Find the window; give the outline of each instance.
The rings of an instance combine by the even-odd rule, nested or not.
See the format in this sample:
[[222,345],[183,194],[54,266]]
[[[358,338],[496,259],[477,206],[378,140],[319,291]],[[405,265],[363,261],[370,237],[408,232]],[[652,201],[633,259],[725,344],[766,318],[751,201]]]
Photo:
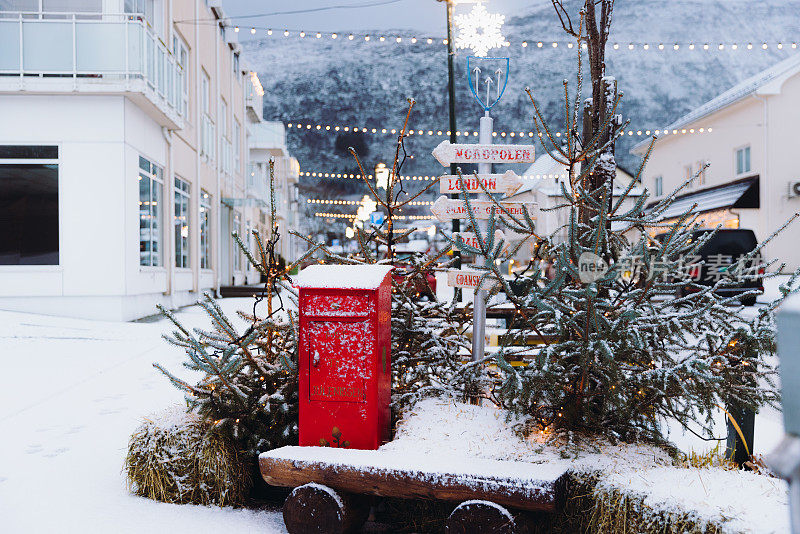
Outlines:
[[750,146],[746,146],[736,150],[735,154],[736,162],[736,175],[741,175],[747,173],[751,171],[751,151]]
[[[234,271],[241,271],[241,252],[239,247],[235,240],[231,241],[233,248]],[[242,236],[241,217],[238,212],[234,212],[234,216],[233,227],[234,231],[241,237]]]
[[663,194],[663,176],[659,176],[654,179],[654,193],[657,198]]
[[234,119],[233,138],[233,151],[234,165],[233,163],[234,172],[240,172],[240,155],[241,145],[240,141],[241,133],[241,126],[238,119]]
[[705,185],[707,180],[707,168],[705,168],[706,162],[707,161],[701,160],[697,162],[697,185]]
[[207,73],[203,70],[201,78],[201,149],[201,155],[209,159],[213,159],[215,154],[216,138],[214,124],[210,115],[210,102],[211,98],[210,85],[210,79]]
[[161,247],[162,239],[160,202],[163,183],[162,178],[162,169],[145,158],[140,156],[139,161],[139,211],[140,233],[140,266],[161,266]]
[[211,269],[211,264],[210,228],[210,215],[211,203],[209,195],[205,190],[201,190],[200,207],[199,211],[200,217],[200,267],[204,269]]
[[228,135],[228,106],[225,100],[221,98],[220,101],[220,114],[218,121],[220,128],[220,157],[223,171],[228,174],[231,174],[231,144]]
[[220,99],[220,117],[218,117],[218,123],[220,126],[220,135],[223,137],[227,137],[228,133],[227,123],[228,111],[228,107],[226,102],[224,99]]
[[179,113],[184,117],[188,119],[189,107],[189,60],[188,47],[184,41],[177,34],[173,34],[173,52],[176,62],[180,68],[179,74],[178,87],[177,89],[180,93],[180,102]]
[[0,145],[0,265],[59,265],[58,154],[58,146],[32,146]]
[[202,72],[201,87],[201,103],[202,113],[205,115],[210,115],[210,80],[208,74],[204,71]]
[[234,53],[233,56],[233,71],[235,79],[238,81],[240,76],[240,56],[238,53]]
[[102,11],[102,0],[6,0],[0,2],[0,11],[21,11],[25,13],[24,18],[60,19],[71,18],[74,12],[77,19],[98,19]]
[[175,266],[181,268],[186,268],[190,267],[190,257],[189,253],[190,243],[190,184],[182,179],[175,177],[174,204],[174,232],[175,254]]

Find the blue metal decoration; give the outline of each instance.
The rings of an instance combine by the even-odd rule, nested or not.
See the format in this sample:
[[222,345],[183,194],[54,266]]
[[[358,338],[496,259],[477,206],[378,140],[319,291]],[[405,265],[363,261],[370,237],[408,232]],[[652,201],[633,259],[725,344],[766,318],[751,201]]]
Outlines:
[[[510,70],[510,57],[487,57],[467,56],[467,70],[469,85],[473,95],[487,113],[502,97],[506,88]],[[485,70],[487,74],[484,79],[481,79],[482,70]],[[481,98],[481,93],[485,93],[485,99]],[[494,91],[491,90],[494,84]],[[485,88],[480,86],[485,84]]]

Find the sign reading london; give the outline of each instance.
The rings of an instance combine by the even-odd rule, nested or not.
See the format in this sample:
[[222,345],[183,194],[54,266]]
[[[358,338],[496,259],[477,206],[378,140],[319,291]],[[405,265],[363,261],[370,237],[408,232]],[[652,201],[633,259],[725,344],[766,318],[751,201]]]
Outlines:
[[[490,219],[492,208],[495,207],[495,216],[502,217],[507,214],[498,208],[498,203],[510,216],[524,220],[524,211],[532,218],[530,219],[535,219],[536,203],[532,202],[504,202],[482,201],[474,200],[469,202],[474,218],[480,220],[486,220]],[[444,196],[440,196],[430,208],[432,214],[440,221],[444,222],[455,219],[468,219],[470,218],[466,203],[461,200],[453,200],[449,199]]]
[[469,193],[502,193],[510,195],[517,191],[522,185],[524,181],[514,172],[509,170],[502,174],[482,174],[464,175],[460,176],[456,175],[444,175],[440,177],[440,193],[445,194],[455,194],[463,192],[459,183],[459,178],[463,181],[464,190]]
[[535,159],[535,145],[498,145],[476,144],[452,144],[448,141],[442,141],[431,153],[442,166],[448,166],[453,163],[533,163]]

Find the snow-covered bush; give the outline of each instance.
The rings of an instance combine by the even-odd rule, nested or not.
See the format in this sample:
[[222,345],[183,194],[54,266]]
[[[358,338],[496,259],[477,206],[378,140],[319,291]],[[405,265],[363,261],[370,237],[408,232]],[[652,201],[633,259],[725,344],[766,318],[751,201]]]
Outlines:
[[129,488],[137,495],[164,502],[185,504],[186,503],[242,506],[252,484],[250,465],[238,451],[235,443],[220,433],[215,431],[196,414],[187,413],[182,407],[176,406],[145,419],[130,438],[125,464]]

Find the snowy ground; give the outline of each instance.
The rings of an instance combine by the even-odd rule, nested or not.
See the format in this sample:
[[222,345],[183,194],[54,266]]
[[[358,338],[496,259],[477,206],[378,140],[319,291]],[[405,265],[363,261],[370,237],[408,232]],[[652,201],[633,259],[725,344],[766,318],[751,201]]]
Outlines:
[[[181,400],[181,395],[151,365],[155,360],[180,373],[181,352],[159,339],[169,326],[165,321],[150,323],[107,323],[0,311],[0,407],[0,533],[74,532],[136,532],[160,530],[175,532],[240,532],[285,533],[279,511],[252,511],[162,504],[131,495],[126,488],[122,467],[128,439],[142,417]],[[780,414],[768,409],[756,419],[755,452],[768,453],[782,434]],[[195,306],[177,314],[187,326],[207,326],[203,312]],[[676,431],[673,437],[682,449],[706,450],[709,444]],[[250,309],[251,299],[227,299],[221,302],[225,310]],[[724,420],[720,415],[717,435],[724,436]],[[493,447],[497,448],[497,438],[492,436]]]
[[[156,360],[179,372],[182,355],[159,338],[167,323],[106,323],[0,311],[0,360],[3,370],[0,379],[0,533],[75,532],[238,532],[285,533],[280,512],[239,510],[163,504],[131,495],[127,490],[122,469],[128,438],[143,416],[180,401],[182,396],[150,365]],[[204,325],[204,316],[196,306],[178,314],[190,326]],[[226,299],[223,304],[226,309],[245,308],[251,299]]]

